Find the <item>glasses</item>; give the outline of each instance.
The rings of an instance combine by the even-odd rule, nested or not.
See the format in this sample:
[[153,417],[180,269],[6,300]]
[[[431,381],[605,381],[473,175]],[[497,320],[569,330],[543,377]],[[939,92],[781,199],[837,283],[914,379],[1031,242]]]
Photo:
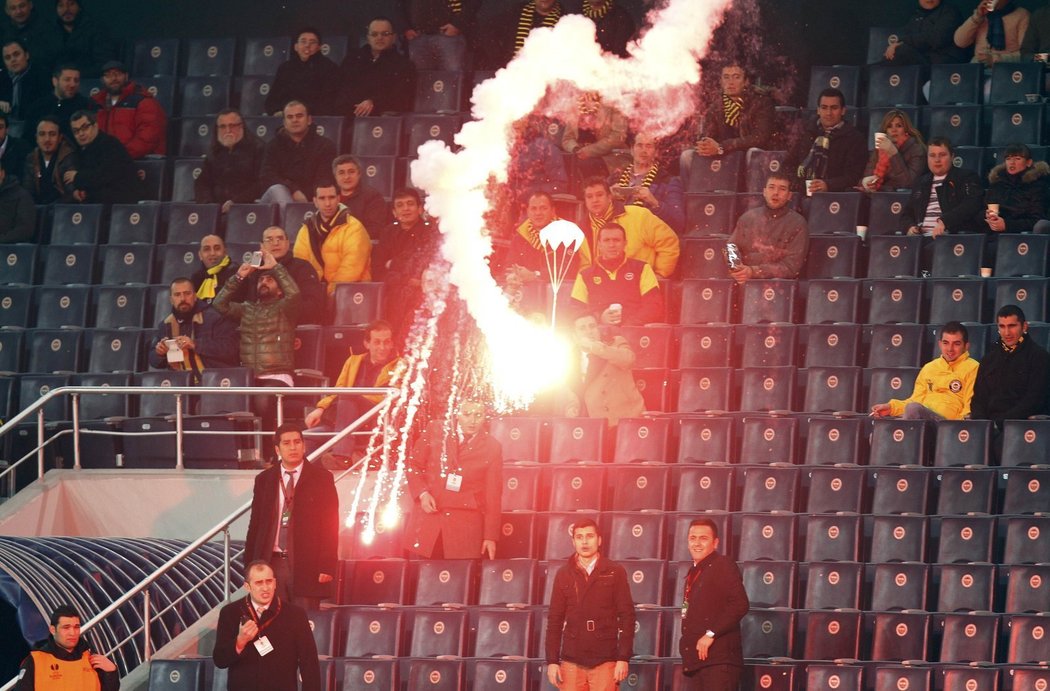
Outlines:
[[382,32],[369,32],[367,36],[371,38],[386,37],[390,37],[394,36],[394,31],[384,31]]
[[72,127],[72,133],[77,134],[87,132],[96,125],[89,123],[79,127]]
[[272,237],[268,238],[264,238],[263,241],[264,244],[279,244],[288,242],[287,238],[283,237]]

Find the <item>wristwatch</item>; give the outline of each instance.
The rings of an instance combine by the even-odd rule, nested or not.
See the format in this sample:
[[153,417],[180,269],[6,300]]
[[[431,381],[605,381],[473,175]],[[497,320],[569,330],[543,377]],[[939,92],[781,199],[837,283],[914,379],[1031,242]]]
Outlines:
[[718,155],[721,156],[725,154],[723,146],[719,145],[717,151]]

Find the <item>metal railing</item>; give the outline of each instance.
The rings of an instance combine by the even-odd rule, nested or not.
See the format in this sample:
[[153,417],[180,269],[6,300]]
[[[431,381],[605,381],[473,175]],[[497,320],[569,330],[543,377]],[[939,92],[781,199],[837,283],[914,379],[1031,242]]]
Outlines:
[[[383,399],[308,455],[308,460],[314,460],[345,438],[356,432],[379,412],[396,390],[391,388],[264,387],[61,387],[47,393],[0,427],[0,438],[30,416],[36,415],[38,448],[0,473],[0,482],[7,473],[13,473],[19,464],[37,454],[39,478],[44,476],[44,405],[58,396],[73,395],[72,407],[75,469],[80,469],[78,398],[82,395],[120,395],[169,394],[176,397],[176,469],[183,469],[182,448],[182,419],[185,414],[182,410],[181,397],[205,393],[229,395],[264,394],[287,395],[382,395]],[[219,575],[215,570],[163,610],[153,611],[148,587],[221,533],[223,542],[223,564],[221,568],[224,592],[228,600],[232,583],[231,564],[236,555],[231,552],[230,526],[250,509],[250,500],[184,548],[134,587],[81,626],[82,636],[137,596],[142,595],[142,625],[132,631],[121,641],[101,653],[107,655],[141,635],[141,662],[148,662],[153,655],[150,626],[184,598],[200,588],[211,579]],[[367,466],[370,459],[367,455],[335,477],[335,483]],[[17,677],[0,687],[0,691],[11,691],[18,682]],[[280,397],[278,403],[278,425],[282,417]]]

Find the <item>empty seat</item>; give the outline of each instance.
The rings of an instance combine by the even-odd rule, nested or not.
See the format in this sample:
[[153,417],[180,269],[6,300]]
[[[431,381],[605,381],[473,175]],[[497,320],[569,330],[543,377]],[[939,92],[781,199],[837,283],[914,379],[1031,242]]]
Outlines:
[[277,219],[277,210],[273,205],[256,203],[255,204],[239,203],[231,205],[226,215],[226,224],[225,239],[227,243],[235,243],[254,244],[261,243],[264,230],[275,224]]
[[429,560],[417,562],[415,575],[416,589],[413,605],[443,605],[447,603],[464,605],[472,603],[473,598],[471,592],[475,575],[475,561],[455,559],[457,560]]
[[58,285],[91,284],[94,278],[97,247],[90,245],[69,245],[65,246],[51,245],[43,249],[43,261],[44,265],[43,280],[43,285]]
[[754,324],[764,322],[793,322],[798,285],[796,281],[784,279],[753,279],[746,282],[743,287],[741,314],[741,323]]
[[[187,116],[172,121],[173,129],[178,132],[178,145],[177,152],[179,157],[194,158],[205,157],[214,141],[213,129],[214,125],[214,117],[208,116]],[[177,186],[179,181],[177,177],[175,181]]]
[[919,103],[920,85],[920,65],[869,65],[867,69],[868,82],[867,91],[867,103],[868,107],[907,105]]
[[[191,276],[201,266],[199,262],[197,245],[191,244],[169,244],[158,246],[155,257],[154,278],[158,283],[163,284],[163,288],[166,293],[170,283],[174,278]],[[162,302],[167,303],[166,294]]]
[[940,564],[932,566],[934,581],[938,585],[936,611],[941,612],[953,612],[990,611],[995,585],[995,566],[990,564]]
[[786,410],[791,409],[794,396],[796,372],[794,367],[761,367],[757,368],[744,368],[740,371],[741,383],[740,411],[751,411]]
[[740,458],[741,463],[758,465],[771,463],[792,464],[796,463],[796,453],[798,429],[798,420],[790,416],[748,416],[743,419]]
[[620,463],[629,463],[643,461],[653,461],[662,463],[667,461],[669,452],[671,419],[658,417],[648,418],[621,418],[617,427],[614,461]]
[[55,204],[52,208],[52,218],[50,240],[50,244],[55,245],[98,244],[101,233],[102,219],[104,208],[103,204]]
[[472,681],[472,688],[478,691],[525,691],[529,688],[530,670],[531,665],[529,660],[507,658],[485,659],[475,658],[467,662],[467,675]]
[[1029,321],[1045,321],[1046,289],[1046,278],[1011,278],[999,279],[995,281],[995,297],[993,309],[995,313],[1006,304],[1014,304],[1021,308]]
[[756,608],[793,607],[794,604],[798,565],[794,562],[751,561],[739,563],[742,578],[751,606]]
[[730,398],[732,390],[733,369],[725,367],[711,367],[709,368],[688,368],[680,370],[676,410],[680,413],[729,410]]
[[866,626],[870,627],[872,644],[871,659],[881,661],[925,661],[927,656],[927,641],[929,629],[929,615],[924,612],[876,612],[866,616]]
[[982,64],[976,63],[965,63],[963,64],[935,64],[930,66],[930,78],[929,101],[932,105],[979,104],[983,78]]
[[504,461],[521,461],[538,462],[546,459],[541,453],[541,431],[544,425],[542,418],[507,416],[493,419],[489,425],[489,433],[500,442],[503,452]]
[[688,194],[722,191],[735,193],[739,188],[742,172],[744,168],[744,152],[733,152],[717,157],[700,157],[690,150],[683,157],[683,166],[682,175]]
[[829,66],[813,66],[810,70],[810,82],[808,95],[806,103],[807,107],[813,109],[817,109],[820,92],[827,88],[836,88],[844,94],[846,106],[855,106],[859,104],[860,68],[852,65],[833,65]]
[[149,284],[152,275],[154,260],[154,246],[145,244],[117,245],[110,245],[103,246],[102,257],[101,283],[108,284],[126,284],[130,283]]
[[[1042,145],[1042,133],[1043,103],[1036,104],[985,105],[981,116],[990,124],[989,146],[1006,146],[1016,142],[1023,142],[1036,145]],[[1033,68],[1039,66],[1032,63]]]
[[982,279],[974,278],[942,279],[928,279],[927,285],[930,304],[929,319],[930,324],[943,324],[950,321],[969,322],[980,322],[985,292],[985,284]]
[[0,286],[0,327],[13,327],[24,328],[30,326],[30,316],[32,312],[33,296],[35,289],[28,286],[10,285],[8,286]]
[[870,554],[867,561],[873,563],[906,562],[925,562],[928,517],[921,515],[875,515],[870,520],[870,531],[866,530],[866,535],[870,533]]
[[804,518],[806,539],[804,557],[805,561],[856,561],[859,557],[859,551],[861,528],[861,520],[859,515],[844,513],[840,514],[816,514]]
[[683,417],[678,420],[678,463],[689,463],[729,462],[730,458],[730,449],[733,439],[732,431],[733,419],[729,417],[720,417],[704,416],[702,417]]
[[931,530],[932,535],[937,536],[937,546],[936,559],[938,563],[983,562],[991,562],[995,537],[995,518],[991,516],[944,516],[934,518]]
[[623,336],[632,350],[635,354],[635,360],[633,365],[634,369],[657,368],[665,368],[669,366],[673,330],[670,326],[650,324],[642,326],[622,326],[618,329],[619,335]]
[[991,422],[986,420],[943,420],[936,423],[936,440],[933,464],[940,467],[961,466],[984,466],[989,464],[988,455],[991,433]]
[[550,495],[549,506],[550,511],[598,511],[602,508],[602,500],[605,484],[604,478],[605,470],[602,466],[595,464],[567,464],[548,468]]
[[873,485],[871,510],[873,514],[922,514],[926,512],[927,495],[929,483],[929,473],[924,468],[880,467],[871,469],[871,481]]
[[[857,611],[812,611],[805,614],[806,624],[806,635],[803,658],[813,660],[827,660],[854,659],[858,658],[861,627],[861,613]],[[854,679],[858,682],[863,668],[857,667],[848,679]],[[859,687],[843,683],[840,676],[838,688],[848,689]]]
[[[808,664],[806,668],[806,689],[836,689],[842,691],[860,691],[864,688],[862,682],[864,667],[856,665],[834,664]],[[808,623],[810,627],[816,629],[813,634],[820,643],[820,649],[834,650],[834,646],[825,649],[824,646],[838,640],[840,636],[847,637],[849,632],[841,630],[842,622],[837,620],[828,620],[822,616]],[[829,637],[830,629],[836,629],[834,637]],[[815,659],[809,654],[805,654],[806,659]],[[820,630],[821,625],[825,626],[825,630]],[[816,654],[814,649],[811,653]],[[807,632],[807,642],[809,637]]]
[[709,279],[705,280],[686,280],[681,283],[681,306],[679,323],[686,324],[725,323],[730,322],[730,311],[732,304],[733,281],[729,279]]
[[867,323],[876,324],[903,323],[919,323],[923,292],[923,283],[921,279],[878,279],[868,281],[866,286],[870,302]]
[[861,513],[861,503],[866,484],[867,475],[864,468],[857,466],[836,466],[806,468],[808,497],[805,510],[810,514],[847,512],[854,513]]
[[608,512],[601,516],[604,524],[603,531],[609,539],[603,549],[612,560],[637,559],[664,559],[665,523],[662,512]]
[[928,423],[922,420],[911,420],[882,418],[873,420],[869,465],[924,465],[929,445],[932,440]]
[[811,235],[803,274],[810,279],[856,277],[860,242],[860,238],[854,234],[847,235]]
[[943,468],[934,473],[938,489],[938,499],[935,512],[942,515],[963,514],[987,514],[991,512],[995,489],[995,472],[991,470],[970,468]]
[[1000,580],[1005,577],[1007,581],[1006,593],[1003,611],[1007,613],[1015,613],[1032,612],[1037,613],[1050,611],[1050,564],[1003,566],[999,567]]
[[868,238],[869,246],[868,278],[880,278],[913,277],[918,275],[920,252],[922,238],[918,236],[873,236]]
[[857,409],[857,403],[861,388],[862,369],[858,367],[811,367],[806,370],[805,393],[802,403],[801,410],[808,412],[826,412],[853,411]]
[[402,128],[403,122],[401,116],[394,115],[378,116],[353,118],[353,138],[350,152],[359,156],[397,156],[401,154],[400,145],[402,137]]
[[874,368],[865,370],[865,376],[868,394],[865,408],[869,410],[874,404],[886,402],[892,398],[905,399],[914,391],[914,383],[919,371],[919,368],[899,368]]
[[140,369],[142,339],[138,329],[108,329],[98,328],[91,331],[85,346],[89,349],[87,368],[89,372],[132,372]]
[[999,615],[970,612],[965,614],[946,614],[941,621],[943,629],[940,654],[939,658],[941,662],[963,663],[995,663],[996,644],[998,637]]
[[242,73],[246,75],[263,75],[270,76],[276,74],[278,67],[287,60],[290,41],[286,35],[278,37],[246,38],[243,45]]
[[705,237],[690,237],[682,235],[680,243],[681,252],[677,270],[679,278],[683,281],[695,279],[725,279],[727,275],[727,270],[723,253],[726,241],[725,236]]
[[342,578],[343,588],[340,597],[340,604],[369,605],[377,605],[383,603],[394,603],[399,604],[404,601],[407,563],[404,559],[384,559],[347,562],[352,572],[349,578]]
[[853,279],[817,279],[808,282],[805,315],[805,323],[810,324],[833,323],[856,323],[861,295],[861,282]]
[[35,296],[36,326],[43,328],[78,327],[86,327],[88,310],[90,305],[90,289],[86,286],[67,285],[69,286],[42,286],[34,289]]
[[272,76],[241,76],[234,78],[233,90],[237,95],[240,112],[246,117],[258,116],[266,114],[265,102],[271,86]]
[[481,568],[478,601],[478,605],[493,605],[526,604],[532,602],[537,583],[535,562],[530,559],[500,559],[483,561]]
[[236,39],[231,37],[225,38],[193,38],[187,39],[185,52],[186,56],[185,75],[191,77],[218,76],[229,76],[233,74],[236,44]]
[[1006,476],[1006,485],[1002,508],[1002,513],[1008,515],[1036,514],[1046,512],[1050,504],[1050,469],[1020,468],[1016,467],[1003,470],[1001,474]]
[[1050,547],[1050,517],[1044,516],[1003,516],[1000,522],[1006,524],[1002,564],[1025,564],[1043,561],[1044,557]]
[[774,609],[753,609],[740,621],[743,653],[746,658],[792,657],[796,614],[794,610]]
[[925,111],[929,139],[940,137],[948,138],[955,146],[979,146],[980,140],[981,106],[969,104],[961,105],[936,105],[928,107]]
[[403,612],[396,608],[377,608],[356,606],[345,611],[346,645],[341,652],[344,657],[366,658],[376,656],[397,656],[402,653],[401,632],[403,624]]
[[[1042,69],[1038,63],[1005,62],[993,64],[991,68],[990,87],[987,104],[1002,104],[1025,103],[1027,94],[1038,94],[1042,92]],[[1027,140],[1013,140],[1017,141],[1029,141]]]
[[855,237],[856,229],[860,218],[861,192],[849,191],[851,192],[816,192],[810,198],[808,214],[808,225],[810,232],[818,235],[838,233],[849,234]]
[[53,329],[31,329],[26,334],[27,371],[37,373],[76,372],[81,370],[81,348],[84,330],[75,328],[55,328]]
[[742,344],[741,367],[758,367],[794,365],[796,360],[796,326],[789,323],[771,323],[767,324],[738,327],[735,341]]
[[801,343],[805,367],[823,366],[830,367],[850,366],[857,364],[860,341],[860,326],[853,324],[811,324],[804,328]]
[[975,233],[971,234],[953,234],[942,238],[946,242],[933,242],[932,276],[939,277],[977,276],[982,265],[984,248],[986,243],[986,235]]
[[909,562],[872,564],[868,567],[870,571],[871,592],[870,611],[927,610],[927,586],[929,566],[921,563]]
[[218,233],[218,227],[220,211],[218,204],[204,204],[173,202],[168,207],[168,220],[167,243],[172,244],[183,243],[187,244],[198,243],[204,236]]
[[[465,654],[467,626],[467,612],[462,610],[434,609],[424,609],[416,608],[411,626],[411,633],[409,645],[409,654],[417,657],[461,656]],[[417,685],[410,688],[423,688]]]
[[429,691],[461,691],[465,680],[465,666],[464,661],[455,659],[414,659],[404,658],[400,660],[402,668],[400,675],[403,683],[407,678],[407,684],[405,688]]
[[1001,233],[997,237],[997,248],[994,275],[998,277],[1025,276],[1046,276],[1048,243],[1050,237],[1042,235]]
[[918,367],[923,361],[923,339],[924,325],[920,324],[876,324],[871,327],[867,364],[869,368],[885,368]]
[[667,509],[668,474],[670,470],[662,458],[659,462],[636,463],[608,469],[606,473],[606,482],[607,486],[606,499],[607,508],[624,511],[637,511],[648,510],[661,511]]
[[476,632],[473,653],[478,658],[528,657],[530,650],[530,642],[532,635],[532,626],[533,612],[529,610],[513,610],[501,608],[499,609],[479,609],[476,613],[475,628]]
[[869,244],[873,238],[880,235],[893,235],[901,231],[901,215],[909,198],[909,192],[897,192],[881,191],[870,194],[869,225]]
[[739,523],[739,547],[736,559],[740,561],[771,559],[781,561],[790,561],[795,559],[795,542],[797,518],[792,514],[783,514],[763,513],[761,514],[739,514],[735,516]]
[[594,461],[601,460],[603,439],[606,426],[605,420],[600,418],[553,418],[550,423],[551,439],[550,463],[563,463],[569,461]]
[[202,171],[203,159],[199,157],[195,158],[180,158],[173,161],[172,168],[172,187],[171,200],[177,202],[189,202],[195,200],[195,181]]
[[733,339],[733,328],[727,325],[688,325],[675,328],[675,339],[678,343],[678,368],[702,367],[722,367],[730,365],[731,346]]
[[[862,420],[857,417],[831,417],[817,416],[808,418],[804,431],[806,439],[803,463],[810,465],[858,464],[863,461],[861,445],[862,432],[861,428]],[[866,429],[862,435],[866,437]],[[809,511],[816,512],[814,508]]]
[[[21,409],[27,408],[52,390],[70,385],[71,378],[69,373],[54,374],[50,373],[26,374],[20,376],[18,382],[18,404]],[[48,420],[68,420],[70,416],[69,396],[56,396],[43,406],[44,414]],[[35,425],[33,432],[35,448]]]
[[459,130],[460,120],[458,116],[446,114],[413,113],[405,115],[403,128],[407,142],[403,152],[410,157],[415,156],[418,147],[427,141],[434,140],[442,141],[451,146],[455,133]]
[[[12,373],[21,371],[25,331],[21,328],[12,328],[0,327],[0,373]],[[7,420],[12,414],[6,405],[15,403],[10,395],[13,390],[14,379],[0,376],[0,381],[4,382],[1,386],[6,387],[0,395],[0,419]]]
[[464,85],[464,75],[459,71],[420,71],[417,76],[416,89],[413,111],[419,113],[455,113],[460,111],[462,102],[462,92]]
[[681,511],[729,511],[735,470],[729,466],[712,464],[681,467],[676,474],[677,492],[676,508]]
[[388,200],[392,198],[394,190],[399,185],[398,181],[403,178],[404,172],[399,169],[399,161],[394,157],[386,157],[374,156],[368,157],[360,156],[362,177],[364,181],[381,193],[384,198]]

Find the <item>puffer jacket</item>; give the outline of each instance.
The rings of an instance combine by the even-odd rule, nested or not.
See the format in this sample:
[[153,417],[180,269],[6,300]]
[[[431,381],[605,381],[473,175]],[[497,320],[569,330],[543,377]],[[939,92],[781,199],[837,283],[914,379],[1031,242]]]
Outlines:
[[1035,163],[1020,174],[1016,175],[1007,174],[1005,164],[996,165],[990,172],[988,177],[990,185],[986,193],[985,202],[1000,204],[999,214],[1006,223],[1005,233],[1032,232],[1035,222],[1047,216],[1046,212],[1048,196],[1047,187],[1050,182],[1050,165],[1041,161]]
[[147,90],[130,81],[123,89],[116,104],[112,104],[109,93],[103,89],[93,96],[93,100],[99,105],[100,109],[97,114],[100,130],[117,138],[125,147],[132,159],[138,159],[151,154],[162,155],[166,154],[166,140],[167,118],[160,104]]
[[[284,295],[278,300],[246,302],[232,302],[240,286],[241,280],[236,274],[228,279],[211,305],[220,313],[239,322],[241,365],[252,369],[256,375],[290,373],[294,370],[294,335],[296,324],[296,313],[300,299],[299,289],[284,267],[278,264],[272,271]],[[250,277],[257,280],[257,274]]]
[[336,283],[345,282],[371,281],[370,261],[371,251],[370,236],[360,221],[350,214],[349,210],[341,205],[326,231],[322,228],[320,214],[316,213],[306,220],[296,236],[292,255],[310,263],[328,286],[328,292],[332,294]]

